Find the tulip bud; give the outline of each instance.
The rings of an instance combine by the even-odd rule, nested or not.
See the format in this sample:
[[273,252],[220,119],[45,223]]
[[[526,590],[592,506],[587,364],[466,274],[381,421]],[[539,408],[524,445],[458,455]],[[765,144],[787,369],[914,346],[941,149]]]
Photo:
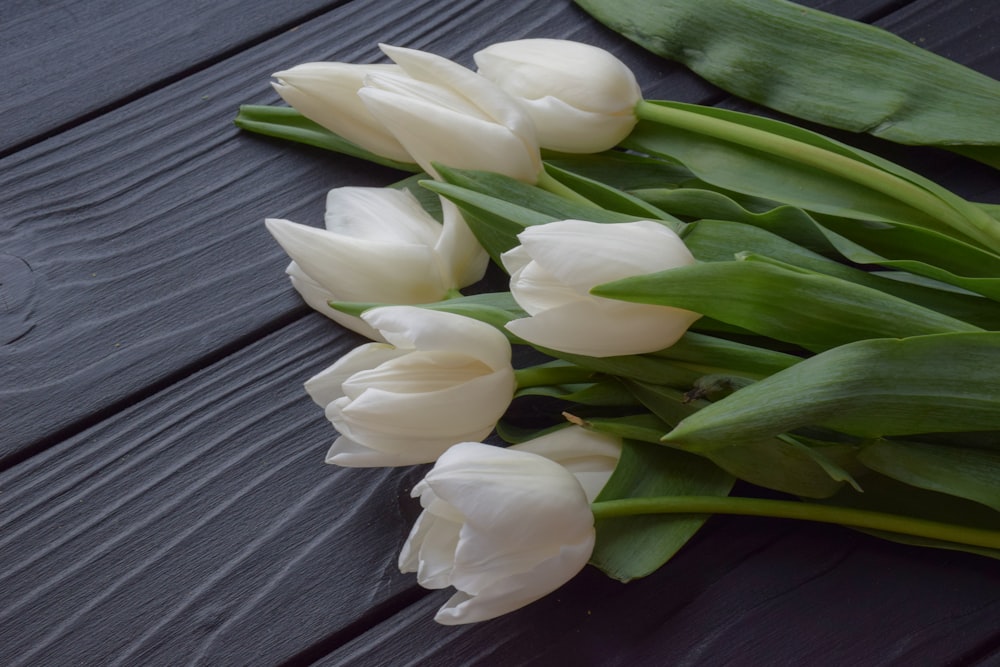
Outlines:
[[694,263],[694,258],[677,234],[662,224],[650,221],[611,224],[566,220],[528,227],[517,236],[521,245],[503,254],[501,260],[511,277],[510,290],[514,298],[531,317],[513,320],[506,325],[511,332],[534,345],[573,354],[603,357],[653,352],[672,345],[700,315],[691,311],[664,306],[632,303],[590,295],[590,290],[597,285],[633,276],[662,271]]
[[327,454],[326,462],[350,467],[397,466],[431,462],[456,442],[481,440],[489,434],[512,400],[516,384],[511,363],[511,347],[505,336],[490,325],[455,314],[409,306],[389,306],[368,310],[361,318],[376,329],[390,344],[370,343],[357,348],[305,383],[307,391],[340,433]]
[[445,204],[444,225],[432,218],[409,191],[386,188],[343,187],[329,191],[326,203],[326,230],[279,219],[267,219],[268,229],[293,260],[287,270],[293,284],[309,305],[348,328],[377,340],[377,333],[358,318],[338,312],[326,305],[331,300],[401,304],[429,303],[443,299],[449,290],[465,286],[479,280],[485,271],[488,257],[453,206]]
[[542,456],[559,464],[575,476],[585,491],[588,502],[592,502],[604,487],[616,467],[622,451],[622,441],[619,437],[586,429],[576,425],[571,425],[510,447],[510,449],[529,452]]
[[522,104],[535,123],[539,143],[543,148],[572,153],[592,153],[610,149],[619,143],[631,132],[637,121],[633,108],[642,98],[641,90],[632,72],[622,61],[603,49],[573,41],[550,39],[526,39],[495,44],[475,54],[474,58],[480,74],[493,81]]
[[382,45],[382,50],[399,65],[404,73],[374,73],[367,77],[359,95],[370,112],[389,129],[423,169],[436,177],[432,164],[436,162],[453,168],[494,171],[525,182],[535,183],[541,170],[541,160],[532,122],[518,103],[493,83],[462,66],[442,57],[420,51]]
[[475,443],[462,443],[451,447],[413,490],[424,508],[402,549],[398,563],[402,572],[416,572],[419,585],[434,589],[453,586],[458,590],[434,617],[440,624],[451,625],[482,621],[513,611],[550,593],[577,574],[586,565],[595,544],[594,518],[583,488],[565,468],[537,454]]
[[357,95],[357,91],[362,87],[364,78],[370,73],[400,71],[395,65],[365,65],[334,62],[314,62],[299,65],[272,75],[276,80],[272,85],[282,98],[305,117],[340,136],[375,154],[402,162],[414,162],[410,155],[389,131],[384,128],[370,113]]

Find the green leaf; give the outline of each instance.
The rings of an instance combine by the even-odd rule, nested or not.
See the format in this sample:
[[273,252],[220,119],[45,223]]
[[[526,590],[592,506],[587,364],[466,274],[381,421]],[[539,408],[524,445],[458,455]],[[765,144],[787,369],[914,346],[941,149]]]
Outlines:
[[[619,465],[596,500],[603,501],[627,498],[688,495],[707,496],[727,496],[733,486],[733,478],[704,459],[686,453],[655,445],[625,440]],[[597,541],[590,562],[611,577],[623,582],[648,575],[668,561],[700,528],[708,517],[704,515],[684,515],[660,516],[650,515],[602,519],[596,521]]]
[[[979,503],[909,485],[875,473],[870,473],[859,480],[864,490],[860,492],[845,486],[833,497],[815,502],[823,504],[874,511],[974,528],[1000,531],[1000,514]],[[955,542],[908,536],[886,531],[861,530],[884,539],[906,544],[963,551],[993,558],[1000,558],[1000,549],[964,545]]]
[[645,188],[659,188],[670,184],[677,186],[694,180],[692,173],[678,163],[615,150],[594,154],[558,154],[546,156],[545,164],[603,183],[620,190],[627,191]]
[[[898,271],[878,274],[852,267],[810,251],[775,234],[748,224],[717,220],[701,220],[688,224],[682,237],[696,258],[705,261],[722,261],[742,252],[759,253],[786,263],[878,290],[985,329],[1000,329],[1000,308],[994,301],[956,290],[945,291],[940,284],[918,284],[902,280],[919,280],[915,275]],[[810,218],[801,225],[810,225],[820,234],[826,234],[830,240],[848,259],[861,263],[876,263],[893,267],[909,262],[888,260],[821,226]],[[946,255],[953,240],[919,228],[900,229],[903,225],[891,225],[904,236],[912,231],[914,236]],[[1000,279],[965,279],[927,265],[922,265],[922,272],[981,288]],[[969,250],[970,256],[981,251],[965,245],[955,256]],[[966,257],[986,261],[993,255],[982,253],[986,258]],[[995,270],[1000,274],[1000,265]]]
[[541,396],[558,399],[570,403],[591,406],[607,406],[624,407],[637,405],[636,401],[623,391],[617,381],[609,380],[588,383],[536,386],[520,389],[515,393],[515,398],[530,396]]
[[660,441],[664,433],[669,430],[669,426],[656,415],[649,413],[640,413],[615,417],[589,416],[584,419],[572,414],[564,415],[568,420],[585,428],[596,431],[610,434],[625,439],[644,442],[660,446]]
[[635,302],[677,307],[695,311],[724,322],[814,351],[822,351],[845,343],[868,338],[897,337],[954,331],[977,331],[976,327],[876,290],[832,277],[756,261],[733,261],[696,264],[599,285],[591,291],[595,295]]
[[[913,486],[978,502],[1000,512],[1000,449],[994,451],[958,446],[949,446],[909,441],[879,439],[862,450],[858,459],[868,467],[884,475]],[[1000,440],[1000,432],[995,437]]]
[[251,132],[304,144],[363,159],[375,163],[404,171],[421,172],[421,168],[416,164],[396,161],[373,153],[307,119],[294,109],[286,107],[275,107],[263,105],[241,105],[234,123],[240,128]]
[[859,341],[824,352],[738,391],[688,417],[664,438],[665,442],[693,450],[749,444],[803,427],[816,425],[864,438],[932,433],[1000,430],[1000,412],[997,408],[997,398],[1000,394],[1000,375],[996,371],[1000,357],[1000,332],[934,334],[901,339],[882,339]]
[[685,225],[669,214],[642,200],[621,190],[609,186],[599,181],[564,170],[552,165],[546,165],[546,171],[557,180],[597,205],[607,210],[648,219],[665,221],[670,228],[678,233]]
[[[814,449],[792,438],[775,437],[764,441],[738,446],[728,446],[721,444],[717,447],[699,449],[695,452],[714,462],[718,466],[736,477],[757,485],[779,491],[812,498],[824,498],[836,493],[844,481],[855,483],[852,477],[836,459],[848,464],[853,457],[853,448],[841,445],[833,445],[820,449]],[[699,400],[689,400],[688,395],[659,385],[627,380],[626,385],[636,398],[666,424],[674,426],[709,403]]]
[[972,157],[996,159],[1000,132],[995,116],[1000,104],[1000,82],[918,47],[884,30],[783,0],[657,0],[575,0],[579,5],[605,24],[654,53],[682,63],[724,90],[799,118],[855,132],[865,132],[904,144],[969,145],[964,150],[985,154]]
[[970,239],[1000,254],[1000,224],[977,205],[967,201],[930,180],[878,156],[787,123],[719,108],[671,102],[641,101],[635,111],[643,119],[622,145],[654,155],[663,155],[680,162],[705,181],[731,190],[796,205],[810,211],[861,219],[878,219],[905,222],[943,231],[964,240]]
[[445,182],[422,181],[423,187],[449,199],[458,206],[470,228],[495,262],[502,266],[500,255],[518,245],[517,236],[525,227],[563,219],[576,219],[600,222],[629,222],[639,218],[568,200],[541,189],[492,172],[457,170],[438,165],[434,165]]

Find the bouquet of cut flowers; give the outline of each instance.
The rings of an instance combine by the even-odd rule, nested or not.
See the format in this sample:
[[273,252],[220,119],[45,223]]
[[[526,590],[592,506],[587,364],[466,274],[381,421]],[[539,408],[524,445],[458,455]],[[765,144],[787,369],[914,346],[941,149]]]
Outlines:
[[[434,465],[412,492],[424,508],[400,554],[399,565],[426,587],[458,589],[435,618],[445,624],[475,622],[509,612],[553,591],[589,563],[624,582],[662,567],[713,513],[766,516],[840,524],[896,541],[1000,556],[1000,206],[969,201],[884,158],[788,123],[719,108],[644,99],[633,72],[612,54],[584,43],[529,38],[491,45],[475,54],[476,72],[435,54],[383,44],[391,64],[306,63],[275,74],[274,88],[291,107],[242,107],[236,123],[247,130],[319,146],[412,173],[391,187],[342,187],[328,192],[324,228],[268,218],[267,228],[292,259],[286,274],[308,305],[369,340],[305,383],[305,389],[337,430],[326,461],[342,467]],[[787,80],[748,82],[709,57],[689,65],[723,88],[756,92],[783,111],[845,129],[872,128],[889,140],[936,145],[998,165],[997,125],[985,129],[977,105],[1000,104],[1000,83],[933,57],[879,30],[776,1],[754,3],[755,10],[788,17],[785,30],[837,35],[856,66],[891,51],[906,113],[837,99],[837,66],[824,67],[825,90],[799,90]],[[696,51],[664,45],[694,37],[668,29],[732,11],[752,11],[736,0],[649,3],[586,1],[586,9],[668,58]],[[959,87],[958,100],[911,93],[912,72]],[[767,50],[761,28],[727,35],[723,53]],[[792,59],[787,39],[772,57],[805,68],[812,59]],[[732,493],[737,480],[769,491],[764,496]],[[507,290],[488,291],[487,271],[503,277]],[[628,34],[638,17],[663,30]],[[510,446],[482,444],[493,433]]]

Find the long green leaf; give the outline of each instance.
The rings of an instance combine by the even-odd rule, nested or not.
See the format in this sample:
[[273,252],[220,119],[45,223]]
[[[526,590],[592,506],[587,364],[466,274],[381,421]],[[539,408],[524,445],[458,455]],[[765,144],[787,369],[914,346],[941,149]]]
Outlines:
[[[860,492],[850,487],[843,487],[834,497],[815,501],[819,503],[886,513],[1000,532],[1000,513],[980,503],[910,485],[876,473],[870,473],[859,480],[864,491]],[[994,558],[1000,558],[1000,549],[964,545],[953,542],[914,537],[885,531],[863,530],[881,538],[906,544],[963,551]]]
[[828,276],[752,261],[734,261],[697,264],[626,279],[594,287],[592,292],[598,296],[689,309],[769,337],[795,344],[812,351],[820,351],[865,338],[898,337],[954,331],[975,331],[979,328],[873,289]]
[[[854,448],[847,445],[835,444],[815,449],[792,438],[775,437],[764,441],[741,446],[722,446],[697,452],[734,476],[756,485],[804,497],[817,498],[829,497],[838,491],[843,482],[854,482],[852,475],[843,468],[854,460]],[[688,395],[661,385],[627,380],[626,385],[633,395],[666,424],[675,425],[705,406],[708,402],[688,399]]]
[[[792,265],[875,289],[985,329],[1000,329],[1000,303],[976,295],[947,291],[938,286],[918,284],[891,277],[897,276],[913,279],[914,274],[897,271],[878,274],[852,267],[811,251],[755,225],[767,220],[766,216],[758,216],[748,224],[717,220],[699,220],[687,225],[683,232],[683,239],[696,258],[705,261],[730,260],[739,253],[758,253]],[[852,262],[896,267],[901,264],[912,265],[909,260],[888,260],[825,228],[807,216],[800,220],[799,228],[811,227]],[[952,245],[960,245],[957,255],[971,254],[970,261],[978,259],[979,250],[919,228],[895,226],[895,230],[909,233],[946,255]],[[935,266],[919,263],[920,274],[946,279],[991,294],[990,286],[1000,287],[1000,278],[971,278],[955,275]],[[993,255],[982,253],[988,259]],[[995,269],[1000,276],[1000,266]]]
[[[732,487],[733,478],[706,460],[690,454],[651,444],[625,440],[618,467],[596,500],[603,501],[626,498],[689,495],[702,496],[706,495],[727,496]],[[623,582],[648,575],[668,561],[700,528],[707,519],[708,515],[678,515],[674,516],[637,516],[609,519],[600,519],[596,522],[597,540],[590,562],[611,577]]]
[[918,224],[974,241],[1000,254],[1000,225],[987,212],[928,179],[880,157],[788,123],[714,107],[660,101],[640,103],[636,111],[643,119],[622,145],[654,155],[662,155],[683,163],[703,180],[739,192],[793,204],[812,211],[861,219],[884,219]]
[[738,391],[688,417],[665,437],[666,442],[694,450],[753,443],[806,426],[819,425],[856,436],[870,438],[946,432],[1000,431],[1000,410],[997,402],[1000,395],[1000,332],[938,334],[900,339],[863,340],[824,352]]
[[600,181],[551,165],[546,165],[547,172],[562,183],[604,209],[642,218],[665,221],[674,231],[679,231],[683,228],[683,224],[671,215],[643,200],[616,188],[611,187]]
[[654,53],[681,62],[716,85],[732,93],[804,119],[852,131],[865,132],[904,144],[965,145],[978,159],[997,160],[1000,130],[995,113],[1000,106],[1000,82],[918,47],[884,30],[781,0],[575,0],[578,4],[605,24]]
[[[910,441],[880,439],[860,451],[859,460],[871,469],[910,485],[978,502],[1000,512],[1000,449],[995,451],[959,446],[949,446]],[[1000,439],[1000,432],[995,436]]]

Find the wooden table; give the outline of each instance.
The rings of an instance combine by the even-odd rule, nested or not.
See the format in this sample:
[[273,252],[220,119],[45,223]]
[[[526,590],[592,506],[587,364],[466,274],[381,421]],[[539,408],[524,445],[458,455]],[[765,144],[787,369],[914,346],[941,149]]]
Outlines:
[[[231,122],[239,104],[279,102],[268,84],[270,73],[308,60],[376,61],[378,41],[429,50],[470,65],[473,51],[493,41],[534,36],[570,38],[605,46],[633,67],[648,97],[745,107],[676,65],[654,58],[603,28],[566,0],[303,0],[293,3],[222,0],[5,1],[0,9],[0,59],[3,75],[0,162],[0,665],[18,665],[1000,665],[1000,565],[988,559],[884,543],[845,529],[754,519],[715,518],[667,567],[645,580],[619,585],[590,567],[557,593],[516,613],[482,624],[448,629],[430,619],[450,593],[425,591],[396,569],[397,553],[419,508],[408,494],[423,469],[344,470],[322,463],[333,430],[302,390],[302,382],[362,341],[303,305],[283,275],[286,257],[263,227],[265,215],[320,225],[325,190],[339,185],[388,185],[400,174],[343,157],[239,132]],[[928,49],[1000,77],[1000,7],[995,0],[811,0],[805,4],[878,24]],[[861,141],[971,198],[1000,203],[998,173],[947,154]]]

